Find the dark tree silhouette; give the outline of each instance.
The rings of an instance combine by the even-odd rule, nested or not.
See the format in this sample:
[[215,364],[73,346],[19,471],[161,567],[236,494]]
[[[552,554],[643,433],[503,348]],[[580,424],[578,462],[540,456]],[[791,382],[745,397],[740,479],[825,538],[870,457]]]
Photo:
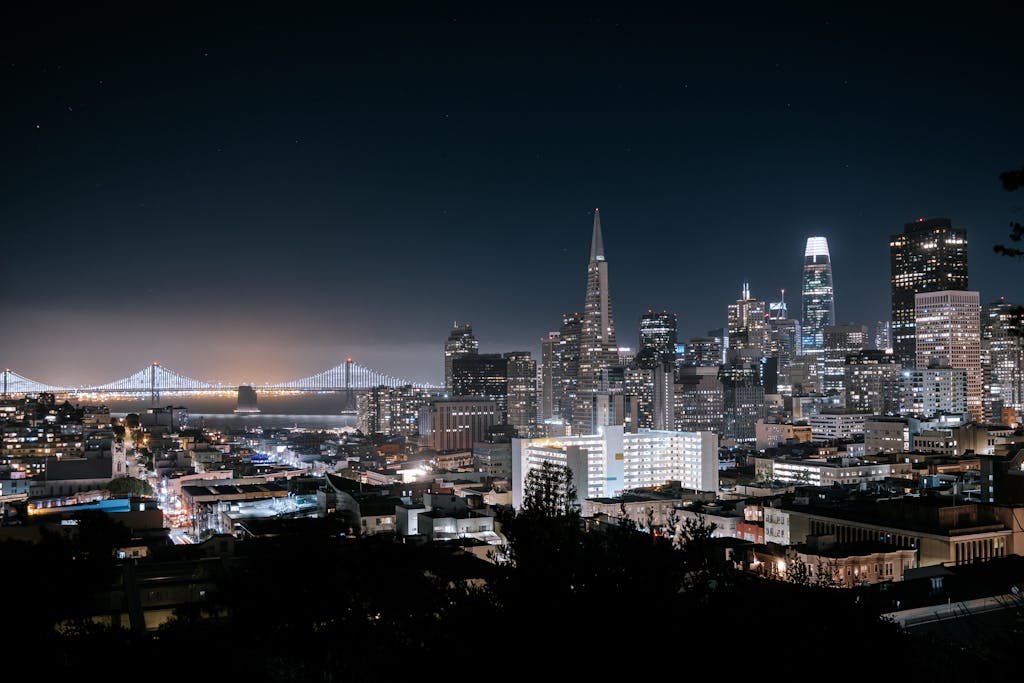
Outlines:
[[684,571],[683,589],[697,593],[704,593],[713,589],[718,581],[723,578],[721,574],[722,565],[716,560],[713,539],[717,524],[707,522],[704,514],[699,514],[695,517],[689,517],[676,527],[675,531]]
[[[999,175],[1003,186],[1006,191],[1017,191],[1024,187],[1024,168],[1016,170],[1007,171]],[[994,252],[1007,256],[1018,258],[1024,257],[1024,249],[1003,244],[999,244],[994,247]],[[1009,237],[1012,242],[1018,243],[1024,240],[1024,224],[1012,220],[1010,224],[1011,230]]]
[[568,467],[545,461],[541,467],[530,470],[526,478],[523,505],[524,511],[549,517],[556,517],[572,515],[578,513],[578,506],[576,502],[576,491],[571,471]]
[[113,494],[129,494],[137,496],[153,495],[153,490],[149,483],[143,480],[131,477],[120,477],[111,480],[105,488]]

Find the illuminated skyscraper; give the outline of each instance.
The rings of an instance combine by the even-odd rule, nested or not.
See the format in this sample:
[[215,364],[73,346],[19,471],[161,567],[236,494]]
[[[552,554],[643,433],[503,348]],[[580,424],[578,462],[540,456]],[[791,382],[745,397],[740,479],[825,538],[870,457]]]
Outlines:
[[557,369],[556,359],[560,338],[559,332],[550,332],[541,342],[541,360],[538,370],[538,405],[539,410],[538,419],[542,422],[556,418],[557,400],[559,393],[558,378],[560,374]]
[[899,413],[901,396],[901,369],[893,356],[884,351],[874,350],[863,350],[845,357],[844,374],[845,407],[848,412],[869,412],[875,415],[894,415]]
[[937,358],[946,361],[951,368],[967,370],[967,408],[972,420],[979,422],[983,421],[982,397],[981,338],[979,293],[968,291],[940,291],[915,294],[916,314],[915,323],[916,345],[916,368],[928,368]]
[[555,417],[561,419],[566,424],[571,424],[578,391],[579,373],[583,319],[580,313],[564,314],[555,351],[553,370],[556,374],[553,383]]
[[504,357],[507,362],[508,423],[515,427],[520,437],[536,437],[537,427],[537,366],[529,351],[505,352]]
[[693,364],[680,368],[678,382],[675,386],[675,428],[686,431],[709,431],[722,435],[724,423],[724,387],[719,375],[719,360],[716,356],[713,364]]
[[636,397],[636,426],[640,428],[669,429],[674,427],[674,375],[672,363],[659,362],[648,367],[636,364],[624,369],[624,394]]
[[903,370],[902,377],[900,414],[931,419],[938,416],[964,416],[968,414],[968,381],[967,370],[960,368],[951,368],[945,357],[933,357],[927,368],[918,368],[911,370]]
[[367,434],[381,433],[391,436],[395,435],[414,436],[418,433],[419,410],[434,398],[428,390],[407,385],[399,387],[378,386],[370,389],[358,397],[358,425],[360,430]]
[[765,356],[769,348],[769,332],[767,312],[765,302],[751,297],[749,283],[744,283],[740,300],[728,306],[728,351],[753,351],[755,356]]
[[809,237],[806,243],[802,285],[802,302],[803,306],[802,327],[802,346],[803,354],[817,356],[824,351],[824,328],[835,324],[835,312],[832,269],[827,239],[822,236]]
[[790,374],[790,367],[795,360],[802,356],[801,345],[801,328],[799,320],[783,318],[773,318],[769,320],[770,330],[770,343],[769,354],[777,359],[778,382],[778,392],[788,394],[792,392],[792,384]]
[[641,317],[639,332],[639,356],[652,355],[662,362],[674,363],[676,354],[677,336],[677,319],[675,314],[663,311],[659,313],[649,311]]
[[468,354],[454,358],[452,364],[452,379],[451,396],[461,398],[477,397],[494,401],[498,407],[501,421],[507,424],[508,418],[508,369],[509,361],[499,354]]
[[890,237],[892,314],[892,350],[904,368],[914,367],[917,357],[915,350],[915,294],[949,290],[966,290],[968,286],[967,237],[965,229],[953,228],[948,218],[928,218],[905,224],[904,233]]
[[788,318],[788,308],[785,299],[785,289],[781,289],[781,294],[780,301],[776,302],[771,302],[769,305],[769,314],[768,316],[770,320],[783,319]]
[[587,272],[587,284],[582,325],[579,362],[578,397],[573,417],[573,434],[593,434],[598,426],[593,413],[594,399],[598,392],[607,391],[608,370],[618,364],[618,354],[609,288],[608,263],[605,257],[599,210],[595,208],[590,256]]
[[434,400],[420,408],[418,427],[420,437],[426,437],[427,446],[439,452],[458,450],[472,451],[474,443],[484,440],[490,428],[502,421],[500,408],[492,401],[468,397]]
[[997,423],[1020,422],[1024,415],[1024,307],[1000,299],[984,307],[982,315],[982,362],[985,392],[984,399],[986,420]]
[[692,337],[685,345],[685,349],[681,365],[688,367],[710,367],[717,368],[722,362],[723,355],[721,337]]
[[845,324],[826,327],[823,332],[824,346],[821,366],[823,370],[822,377],[822,388],[827,393],[840,393],[844,392],[845,367],[847,356],[857,354],[866,348],[867,342],[867,329],[864,325]]
[[877,321],[875,326],[874,349],[882,351],[892,351],[891,321],[887,320],[882,321]]
[[777,388],[779,392],[788,394],[792,392],[792,384],[789,372],[790,365],[797,357],[802,355],[802,338],[800,321],[788,318],[788,311],[785,299],[785,290],[782,289],[780,301],[769,303],[769,344],[768,355],[777,359],[776,365],[777,371]]
[[718,341],[718,347],[721,353],[719,364],[725,363],[729,347],[729,333],[727,327],[713,329],[707,332],[706,336],[714,339]]
[[764,419],[766,415],[765,392],[761,369],[762,356],[752,349],[736,350],[730,348],[728,362],[719,369],[718,377],[723,387],[723,435],[738,441],[753,441],[756,437],[755,425],[758,419]]
[[479,350],[479,342],[473,335],[472,325],[468,323],[460,324],[454,323],[444,349],[445,375],[445,389],[450,392],[452,388],[452,362],[454,358],[469,355],[476,355]]

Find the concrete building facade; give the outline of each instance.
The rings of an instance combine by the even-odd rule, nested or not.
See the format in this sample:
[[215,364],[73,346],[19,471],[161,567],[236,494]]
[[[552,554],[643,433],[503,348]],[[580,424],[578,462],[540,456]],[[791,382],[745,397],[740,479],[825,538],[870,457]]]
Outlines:
[[625,432],[621,424],[601,428],[598,434],[555,438],[513,440],[512,475],[513,506],[518,509],[523,502],[526,480],[530,471],[546,461],[568,467],[572,474],[579,499],[613,497],[625,490],[661,485],[671,481],[679,481],[683,487],[703,491],[716,491],[718,486],[718,440],[716,435],[706,432],[683,432],[656,430],[640,430],[635,433]]

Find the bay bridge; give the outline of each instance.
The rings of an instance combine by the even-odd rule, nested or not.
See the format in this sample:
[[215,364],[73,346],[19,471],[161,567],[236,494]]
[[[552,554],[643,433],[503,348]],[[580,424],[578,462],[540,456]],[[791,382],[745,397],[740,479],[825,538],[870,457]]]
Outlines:
[[[100,395],[151,396],[155,401],[161,394],[182,395],[196,395],[235,392],[239,385],[213,382],[193,378],[154,363],[125,377],[110,382],[89,386],[73,386],[47,383],[28,378],[8,368],[2,372],[2,397],[47,393],[75,395]],[[287,393],[354,393],[382,386],[391,387],[410,386],[430,390],[438,387],[401,378],[358,364],[348,357],[344,362],[315,374],[290,381],[248,385],[259,391]]]

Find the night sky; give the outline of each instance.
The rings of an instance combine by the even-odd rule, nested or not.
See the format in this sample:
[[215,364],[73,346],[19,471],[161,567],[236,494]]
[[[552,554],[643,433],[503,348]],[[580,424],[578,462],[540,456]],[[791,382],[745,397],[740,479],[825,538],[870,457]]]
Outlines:
[[635,344],[637,319],[649,308],[675,311],[682,339],[721,325],[745,278],[756,296],[771,299],[785,286],[792,316],[799,317],[799,281],[805,237],[822,233],[831,241],[838,320],[870,323],[889,316],[888,236],[916,217],[946,216],[969,231],[971,284],[983,297],[1024,300],[1024,264],[991,253],[1021,215],[1024,196],[1003,192],[997,174],[1024,165],[1024,93],[1019,12],[981,16],[926,9],[908,16],[837,11],[821,4],[798,10],[731,5],[720,14],[630,14],[592,9],[566,15],[528,14],[513,2],[420,15],[323,14],[288,3],[278,15],[250,9],[148,13],[138,10],[0,16],[3,91],[0,208],[4,255],[0,278],[0,363],[43,381],[85,383],[111,380],[155,360],[197,378],[261,382],[311,374],[351,354],[358,362],[415,380],[440,380],[442,345],[452,320],[471,320],[485,352],[538,349],[539,339],[583,303],[593,207],[600,206],[620,345]]

